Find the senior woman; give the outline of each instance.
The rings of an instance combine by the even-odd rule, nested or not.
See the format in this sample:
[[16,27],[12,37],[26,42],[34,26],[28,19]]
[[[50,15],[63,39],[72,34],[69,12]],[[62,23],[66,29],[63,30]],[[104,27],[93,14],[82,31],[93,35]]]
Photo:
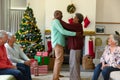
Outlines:
[[24,73],[23,73],[19,70],[18,70],[16,66],[12,65],[11,61],[8,59],[6,51],[4,44],[6,43],[8,39],[8,34],[7,36],[6,31],[2,30],[0,30],[0,75],[13,75],[16,79],[17,80],[26,80]]
[[110,72],[115,71],[120,71],[120,35],[110,35],[108,38],[108,45],[106,46],[102,56],[101,57],[100,62],[96,67],[94,71],[94,72],[92,80],[98,80],[98,78],[101,72],[104,79],[105,80],[109,80],[110,78]]
[[6,44],[5,45],[7,51],[8,57],[12,63],[13,65],[17,66],[17,68],[21,71],[23,72],[21,73],[24,73],[26,77],[26,80],[33,80],[31,79],[30,66],[30,60],[20,48],[18,44],[14,43],[16,42],[16,37],[14,36],[15,35],[9,32],[7,32],[8,36],[8,40]]

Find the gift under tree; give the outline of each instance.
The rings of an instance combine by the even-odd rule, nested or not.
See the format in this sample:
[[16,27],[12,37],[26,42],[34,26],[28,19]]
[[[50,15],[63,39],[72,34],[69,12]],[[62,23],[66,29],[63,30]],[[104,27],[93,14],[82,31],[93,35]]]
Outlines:
[[42,37],[40,30],[36,24],[36,20],[33,13],[33,10],[28,6],[24,13],[20,26],[19,30],[17,31],[15,35],[16,35],[17,44],[18,43],[19,43],[23,49],[23,50],[26,54],[27,55],[31,58],[33,58],[35,56],[36,52],[41,51],[45,50],[44,49],[44,45],[42,43],[41,35]]

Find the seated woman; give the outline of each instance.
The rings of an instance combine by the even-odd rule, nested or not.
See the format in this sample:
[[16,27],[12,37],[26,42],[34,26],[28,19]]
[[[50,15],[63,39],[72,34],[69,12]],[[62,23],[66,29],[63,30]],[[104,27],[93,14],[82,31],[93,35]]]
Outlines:
[[12,65],[11,61],[8,59],[6,51],[4,44],[6,43],[8,39],[8,34],[7,36],[6,31],[0,30],[0,75],[13,75],[16,79],[17,80],[28,80],[24,77],[27,76],[23,74],[25,73],[23,73],[19,70],[18,70],[16,66]]
[[8,32],[7,35],[8,33],[8,40],[6,44],[5,45],[7,51],[8,57],[11,61],[13,64],[14,65],[16,65],[18,69],[24,73],[26,73],[27,80],[33,80],[31,79],[30,66],[30,60],[20,48],[18,44],[15,43],[16,39],[14,35],[12,33]]
[[96,67],[94,71],[93,77],[92,80],[98,80],[99,74],[100,76],[100,72],[102,72],[102,77],[103,75],[104,80],[109,80],[110,76],[110,73],[113,71],[120,71],[120,35],[110,35],[108,39],[108,45],[106,46],[102,56],[100,60],[100,62]]

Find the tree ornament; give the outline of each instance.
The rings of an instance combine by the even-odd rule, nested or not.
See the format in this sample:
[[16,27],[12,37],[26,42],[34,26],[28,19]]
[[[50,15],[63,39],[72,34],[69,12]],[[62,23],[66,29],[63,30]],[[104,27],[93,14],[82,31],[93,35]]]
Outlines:
[[24,30],[24,28],[21,28],[21,30]]
[[25,37],[25,35],[22,36]]
[[76,8],[73,3],[71,5],[70,3],[67,7],[67,12],[71,14],[75,12],[76,10]]
[[25,45],[22,46],[25,47]]
[[32,51],[31,49],[30,53],[34,52]]
[[31,39],[28,40],[31,41]]

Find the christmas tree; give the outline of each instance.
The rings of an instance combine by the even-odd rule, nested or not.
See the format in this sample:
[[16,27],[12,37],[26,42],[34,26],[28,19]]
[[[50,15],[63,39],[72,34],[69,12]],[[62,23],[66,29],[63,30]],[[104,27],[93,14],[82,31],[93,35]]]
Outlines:
[[24,53],[26,53],[26,55],[27,55],[31,58],[33,58],[37,51],[43,51],[44,49],[44,45],[42,43],[41,35],[40,28],[39,30],[36,24],[36,20],[33,13],[33,10],[28,6],[24,13],[22,20],[20,24],[20,29],[16,32],[15,36],[16,34],[16,42],[20,44],[23,49]]

